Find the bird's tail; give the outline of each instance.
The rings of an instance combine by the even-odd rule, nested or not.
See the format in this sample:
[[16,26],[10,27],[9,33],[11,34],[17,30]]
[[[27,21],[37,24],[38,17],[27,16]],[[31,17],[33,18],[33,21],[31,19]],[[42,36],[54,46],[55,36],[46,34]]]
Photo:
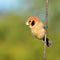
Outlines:
[[[49,47],[51,45],[51,41],[47,38],[46,39],[46,45]],[[43,42],[45,39],[46,38],[43,38]]]

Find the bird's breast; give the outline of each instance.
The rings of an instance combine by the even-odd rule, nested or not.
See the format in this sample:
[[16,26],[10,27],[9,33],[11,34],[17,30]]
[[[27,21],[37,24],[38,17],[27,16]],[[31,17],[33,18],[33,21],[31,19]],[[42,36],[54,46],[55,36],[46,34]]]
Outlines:
[[41,27],[42,28],[38,27],[34,27],[36,28],[31,29],[32,34],[38,38],[40,39],[44,37],[45,33],[45,29]]

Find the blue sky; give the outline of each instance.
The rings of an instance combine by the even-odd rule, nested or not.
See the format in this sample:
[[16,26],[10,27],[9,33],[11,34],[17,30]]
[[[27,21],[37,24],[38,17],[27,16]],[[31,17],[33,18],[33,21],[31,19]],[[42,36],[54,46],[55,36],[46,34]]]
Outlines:
[[15,10],[20,9],[22,12],[22,10],[26,10],[33,5],[33,1],[32,3],[33,0],[28,1],[30,0],[0,0],[0,11],[8,11],[14,9]]
[[16,0],[0,0],[0,10],[8,10],[14,7],[14,8],[17,7],[18,7],[18,1]]

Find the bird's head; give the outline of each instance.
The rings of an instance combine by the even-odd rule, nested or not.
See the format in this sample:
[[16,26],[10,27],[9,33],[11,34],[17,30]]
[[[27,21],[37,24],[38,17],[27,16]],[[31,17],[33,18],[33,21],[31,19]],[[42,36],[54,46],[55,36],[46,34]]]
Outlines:
[[28,18],[26,24],[27,25],[31,28],[34,28],[32,27],[36,26],[36,23],[37,25],[40,21],[37,17],[33,16],[32,16]]

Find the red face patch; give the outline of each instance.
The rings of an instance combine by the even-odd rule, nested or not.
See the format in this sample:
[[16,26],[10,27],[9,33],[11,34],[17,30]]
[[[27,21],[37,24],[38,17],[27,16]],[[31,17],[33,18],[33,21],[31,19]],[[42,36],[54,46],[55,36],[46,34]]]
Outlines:
[[34,20],[36,22],[40,21],[39,20],[37,17],[33,16],[32,16],[28,18],[28,21]]

